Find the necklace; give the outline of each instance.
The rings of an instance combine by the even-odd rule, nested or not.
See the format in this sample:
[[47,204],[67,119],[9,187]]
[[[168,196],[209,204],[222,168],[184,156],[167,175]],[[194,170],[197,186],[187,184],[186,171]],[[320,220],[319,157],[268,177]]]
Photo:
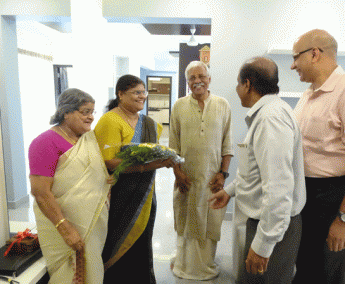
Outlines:
[[69,141],[70,142],[74,145],[76,144],[76,141],[69,136],[59,125],[58,127],[60,130],[65,136]]
[[130,119],[121,107],[119,105],[119,108],[124,115],[128,124],[129,124],[132,129],[135,129],[137,121],[138,118],[136,116],[136,120],[134,124],[130,122]]

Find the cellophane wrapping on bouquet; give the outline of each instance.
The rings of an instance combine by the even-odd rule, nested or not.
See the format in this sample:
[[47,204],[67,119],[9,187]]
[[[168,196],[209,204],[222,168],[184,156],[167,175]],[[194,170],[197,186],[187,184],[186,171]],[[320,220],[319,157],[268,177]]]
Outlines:
[[184,158],[180,157],[174,150],[168,147],[159,144],[151,143],[143,143],[139,144],[132,144],[126,145],[122,147],[120,152],[115,157],[123,160],[122,161],[119,166],[117,166],[113,174],[114,179],[117,180],[120,174],[125,171],[125,169],[133,165],[141,165],[158,160],[163,160],[171,158],[173,159],[175,163],[184,163]]

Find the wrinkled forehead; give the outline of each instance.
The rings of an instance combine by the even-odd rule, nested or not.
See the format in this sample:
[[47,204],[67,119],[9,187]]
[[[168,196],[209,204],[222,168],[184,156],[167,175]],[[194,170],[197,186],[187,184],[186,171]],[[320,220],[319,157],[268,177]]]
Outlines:
[[207,75],[207,69],[202,66],[194,66],[196,67],[192,67],[188,72],[188,77],[192,75]]

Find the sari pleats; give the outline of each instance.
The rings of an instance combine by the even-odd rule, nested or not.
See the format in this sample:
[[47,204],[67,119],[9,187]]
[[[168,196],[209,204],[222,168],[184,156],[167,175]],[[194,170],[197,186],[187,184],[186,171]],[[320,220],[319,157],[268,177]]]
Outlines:
[[[110,261],[105,263],[105,267],[106,269],[113,264],[131,247],[144,231],[150,215],[152,201],[153,191],[152,185],[154,172],[146,172],[148,173],[122,174],[119,180],[112,189],[112,200],[109,211],[110,218],[109,220],[107,241],[105,247],[112,246],[112,252],[110,255],[110,251],[104,250],[103,257],[108,252]],[[126,188],[125,191],[119,189],[121,188]],[[151,187],[150,191],[146,190]]]
[[[75,227],[85,243],[85,250],[84,254],[85,262],[85,269],[86,273],[85,278],[86,283],[102,283],[103,275],[103,266],[101,254],[105,241],[107,231],[108,211],[105,205],[110,187],[107,183],[108,174],[96,139],[92,131],[85,134],[80,138],[75,146],[61,156],[54,177],[54,181],[52,191],[56,199],[60,206],[65,218]],[[52,223],[41,211],[35,201],[34,210],[36,220],[39,240],[43,254],[46,260],[48,271],[50,275],[50,284],[71,283],[75,277],[76,273],[76,252],[71,249],[65,242]]]

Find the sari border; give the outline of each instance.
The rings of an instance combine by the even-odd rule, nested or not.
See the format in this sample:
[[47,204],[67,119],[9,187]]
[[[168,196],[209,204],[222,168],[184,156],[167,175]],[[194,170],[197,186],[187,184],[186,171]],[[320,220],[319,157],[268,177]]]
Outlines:
[[[155,172],[154,170],[150,181],[146,191],[142,199],[131,220],[126,227],[124,232],[119,241],[114,244],[110,258],[104,263],[105,271],[109,268],[114,264],[130,249],[143,233],[147,225],[151,212],[152,205],[152,201],[154,190]],[[142,124],[141,143],[150,142],[157,143],[162,129],[160,129],[158,124],[151,118],[143,114],[142,119]],[[148,206],[146,214],[145,223],[139,227],[140,231],[136,233],[133,238],[134,242],[130,243],[127,239],[131,237],[131,233],[138,220],[142,221],[139,217],[143,208],[147,204]],[[131,244],[126,247],[126,242]],[[147,175],[153,172],[146,172]]]
[[141,220],[140,215],[142,210],[146,205],[148,206],[147,210],[151,213],[152,200],[153,196],[154,188],[155,173],[154,173],[149,184],[148,188],[151,188],[151,190],[146,192],[141,202],[128,226],[125,231],[123,235],[114,247],[114,252],[108,261],[104,264],[105,270],[106,270],[119,260],[133,245],[138,239],[146,228],[150,214],[149,213],[148,218],[145,218],[145,226],[139,227],[140,233],[136,235],[133,239],[135,239],[133,243],[126,247],[126,243],[127,239],[132,231],[138,220]]

